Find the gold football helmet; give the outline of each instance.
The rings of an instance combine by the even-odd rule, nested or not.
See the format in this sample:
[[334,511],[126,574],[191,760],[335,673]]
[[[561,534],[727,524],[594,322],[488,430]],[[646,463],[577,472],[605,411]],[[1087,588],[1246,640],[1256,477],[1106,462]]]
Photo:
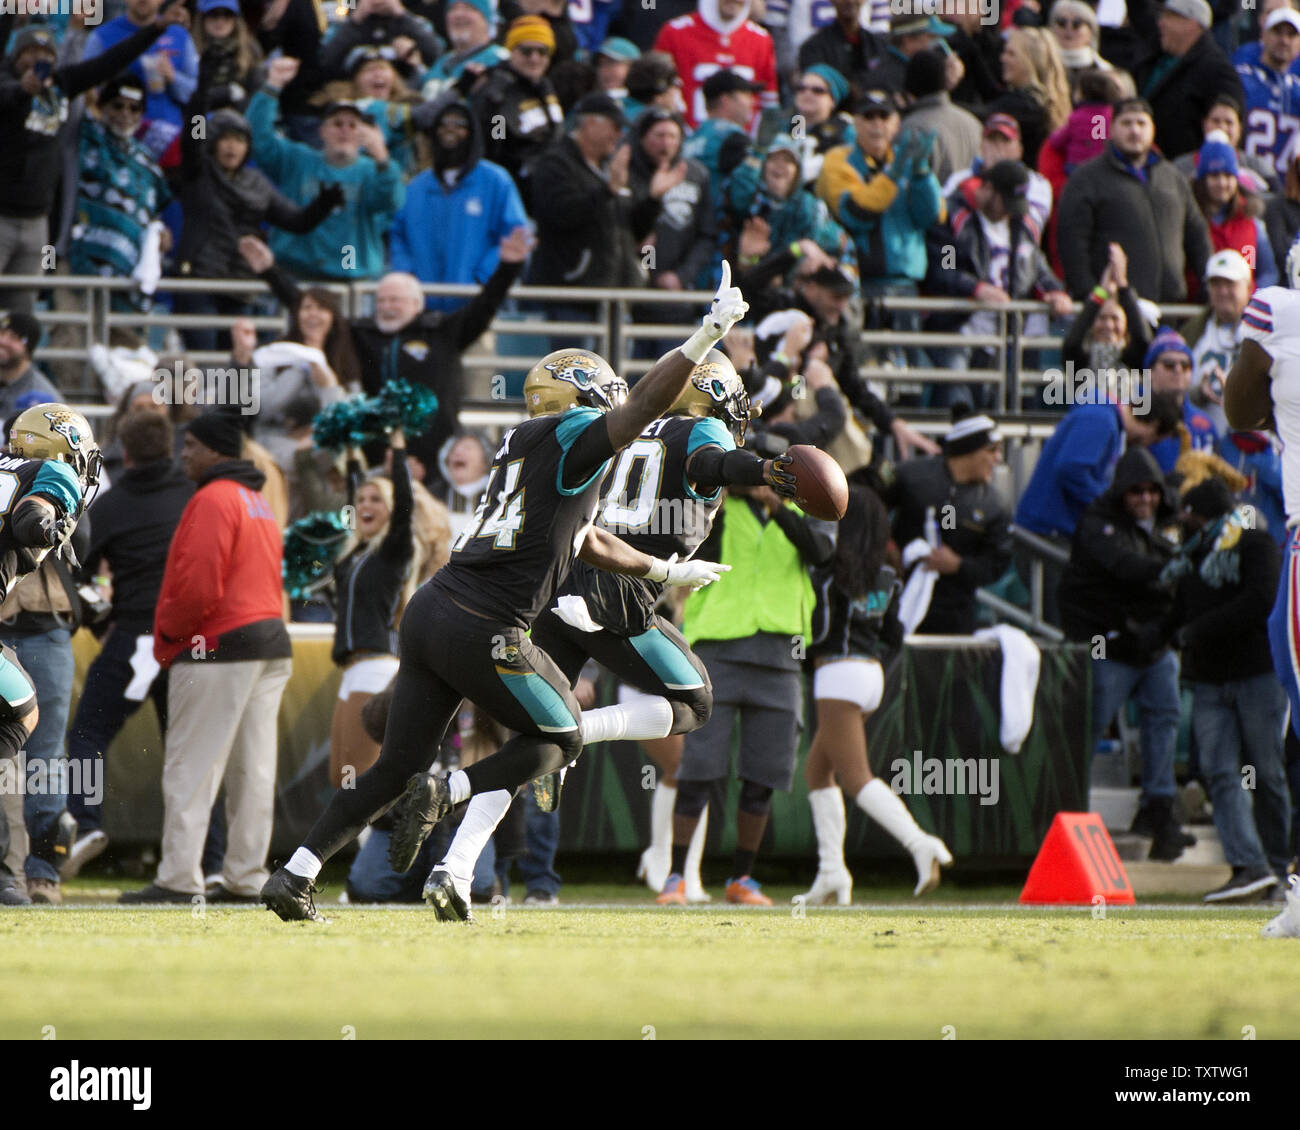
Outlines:
[[535,364],[526,377],[524,385],[524,397],[529,417],[535,417],[564,412],[578,406],[594,407],[605,413],[625,401],[628,390],[627,383],[617,376],[608,362],[593,352],[577,349],[562,349],[550,353]]
[[752,415],[748,396],[743,382],[730,359],[719,350],[710,350],[703,361],[693,369],[688,384],[669,410],[673,414],[701,417],[713,416],[723,421],[731,432],[738,446],[743,446],[748,422]]
[[10,430],[8,447],[11,454],[30,459],[57,459],[70,465],[83,487],[83,505],[87,505],[99,483],[102,466],[102,456],[86,417],[64,404],[49,403],[29,407],[15,418]]

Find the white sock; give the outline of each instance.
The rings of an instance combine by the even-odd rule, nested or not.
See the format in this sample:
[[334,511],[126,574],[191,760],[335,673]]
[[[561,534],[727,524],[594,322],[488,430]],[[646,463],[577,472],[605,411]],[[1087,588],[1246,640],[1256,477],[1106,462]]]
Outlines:
[[702,883],[700,870],[707,832],[709,808],[706,806],[699,819],[686,856],[684,878],[687,890],[702,889]]
[[319,874],[323,865],[323,861],[306,847],[298,847],[291,858],[285,866],[286,870],[292,874],[313,881]]
[[466,881],[472,878],[477,860],[496,828],[504,817],[513,799],[513,794],[507,790],[497,790],[473,796],[447,853],[440,865],[458,879]]
[[861,809],[907,850],[911,852],[927,835],[918,825],[900,798],[880,778],[873,778],[857,794],[855,802]]
[[461,770],[456,770],[449,775],[448,782],[452,804],[458,804],[469,799],[473,795],[470,782],[465,772]]
[[671,855],[673,812],[677,790],[675,786],[669,786],[660,782],[654,792],[652,799],[651,826],[651,840],[648,850],[653,855],[666,856]]
[[645,697],[625,704],[615,705],[583,711],[580,724],[584,744],[623,739],[630,740],[651,740],[667,737],[672,727],[673,715],[671,703],[663,697]]

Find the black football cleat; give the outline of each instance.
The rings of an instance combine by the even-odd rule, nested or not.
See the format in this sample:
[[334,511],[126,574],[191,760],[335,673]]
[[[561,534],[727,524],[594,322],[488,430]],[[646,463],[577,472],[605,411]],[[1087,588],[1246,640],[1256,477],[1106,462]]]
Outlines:
[[411,777],[402,795],[392,810],[393,826],[389,839],[388,856],[390,866],[399,873],[408,872],[413,865],[423,844],[432,830],[452,809],[449,787],[445,779],[420,773]]
[[281,867],[265,883],[260,893],[260,901],[269,909],[273,911],[284,921],[325,921],[314,906],[313,894],[317,888],[312,880],[294,874]]
[[432,870],[427,879],[423,889],[423,898],[433,909],[438,920],[444,922],[455,922],[474,923],[469,900],[457,891],[453,876],[445,869],[438,867]]

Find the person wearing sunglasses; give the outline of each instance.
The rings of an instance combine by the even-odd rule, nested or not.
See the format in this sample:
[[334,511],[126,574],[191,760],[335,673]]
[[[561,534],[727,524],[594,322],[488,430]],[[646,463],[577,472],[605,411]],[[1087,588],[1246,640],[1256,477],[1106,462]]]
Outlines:
[[1156,394],[1169,393],[1177,395],[1181,402],[1183,421],[1187,435],[1180,433],[1152,445],[1150,451],[1164,474],[1172,472],[1185,443],[1196,449],[1212,451],[1218,439],[1216,426],[1209,416],[1195,407],[1188,395],[1193,382],[1194,356],[1186,340],[1172,329],[1164,328],[1156,334],[1144,358],[1143,369],[1150,373],[1151,390]]
[[1195,840],[1182,831],[1174,814],[1175,785],[1174,760],[1180,712],[1179,657],[1170,647],[1172,596],[1160,579],[1176,548],[1164,531],[1172,528],[1176,514],[1164,491],[1164,475],[1147,447],[1133,446],[1120,457],[1111,486],[1083,514],[1073,536],[1070,561],[1061,582],[1058,598],[1066,639],[1088,644],[1092,686],[1092,735],[1100,741],[1130,696],[1138,705],[1142,775],[1141,805],[1130,830],[1151,839],[1151,860],[1174,860]]
[[[143,83],[129,72],[124,72],[101,87],[98,96],[99,119],[83,116],[79,137],[80,156],[76,206],[69,249],[69,267],[74,274],[130,278],[140,260],[153,222],[172,197],[161,169],[135,135],[141,123],[148,96]],[[140,309],[143,297],[137,292],[113,292],[114,309]]]
[[1099,54],[1100,34],[1096,9],[1082,0],[1057,0],[1051,7],[1047,25],[1056,40],[1069,82],[1072,99],[1077,101],[1079,76],[1082,72],[1095,69],[1113,73],[1121,82],[1124,96],[1132,93],[1132,82],[1125,72],[1119,71]]
[[[51,214],[59,200],[58,186],[66,151],[71,148],[70,104],[77,95],[111,79],[156,45],[186,14],[183,6],[174,6],[156,15],[106,50],[75,64],[58,65],[57,42],[49,27],[26,25],[13,36],[0,62],[0,172],[0,275],[6,277],[41,274]],[[0,305],[11,310],[31,311],[35,298],[34,290],[0,289]]]
[[852,117],[841,109],[850,94],[850,85],[843,75],[828,64],[818,63],[807,68],[799,76],[793,87],[793,101],[788,121],[796,115],[802,120],[801,136],[795,139],[798,146],[803,184],[811,189],[820,174],[825,154],[836,147],[852,144],[855,140]]
[[544,17],[533,15],[518,18],[510,24],[505,41],[508,59],[487,71],[484,79],[471,95],[470,104],[485,143],[484,158],[505,168],[513,177],[525,202],[530,198],[527,180],[529,168],[541,153],[564,136],[564,117],[555,89],[548,76],[555,50],[556,39],[550,23]]

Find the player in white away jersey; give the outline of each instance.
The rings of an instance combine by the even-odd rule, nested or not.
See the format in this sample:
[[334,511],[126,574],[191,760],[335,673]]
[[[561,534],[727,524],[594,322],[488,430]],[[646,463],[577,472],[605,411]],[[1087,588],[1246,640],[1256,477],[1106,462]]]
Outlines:
[[[1286,259],[1287,286],[1257,289],[1243,313],[1243,344],[1224,386],[1224,409],[1230,426],[1244,430],[1266,427],[1276,432],[1282,442],[1282,479],[1288,532],[1278,592],[1268,623],[1270,644],[1275,670],[1289,697],[1292,729],[1300,737],[1300,241],[1295,242]],[[1286,909],[1263,928],[1264,936],[1300,938],[1300,877],[1291,876]]]

